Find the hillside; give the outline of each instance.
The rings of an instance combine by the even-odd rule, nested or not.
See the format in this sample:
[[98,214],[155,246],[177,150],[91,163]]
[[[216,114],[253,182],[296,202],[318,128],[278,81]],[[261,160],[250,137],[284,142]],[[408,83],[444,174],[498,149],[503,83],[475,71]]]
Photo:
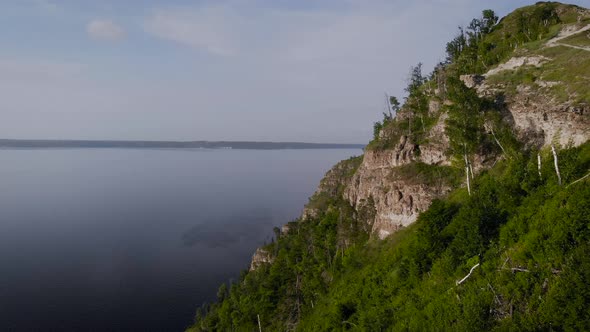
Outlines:
[[250,271],[244,271],[237,283],[219,288],[219,302],[199,308],[192,331],[234,330],[311,331],[336,330],[590,330],[590,189],[588,185],[590,166],[590,52],[590,10],[553,2],[541,2],[519,9],[499,20],[491,10],[486,10],[447,44],[447,59],[426,76],[419,65],[413,68],[406,96],[402,106],[392,97],[392,111],[374,126],[374,139],[369,143],[363,156],[340,162],[329,171],[299,218],[276,230],[276,241],[256,251]]

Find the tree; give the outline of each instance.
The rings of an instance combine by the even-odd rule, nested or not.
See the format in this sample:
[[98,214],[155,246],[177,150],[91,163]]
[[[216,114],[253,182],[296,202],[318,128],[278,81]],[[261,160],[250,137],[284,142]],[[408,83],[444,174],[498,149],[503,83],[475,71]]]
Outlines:
[[383,126],[381,122],[378,121],[374,123],[373,128],[373,138],[374,140],[378,140],[379,139],[380,131],[382,130]]
[[484,120],[482,114],[485,103],[477,94],[473,89],[469,89],[458,79],[454,77],[449,77],[447,84],[449,88],[448,97],[452,104],[448,106],[447,132],[450,139],[451,152],[465,163],[467,191],[471,194],[470,180],[474,177],[470,160],[471,156],[483,142],[483,126]]
[[410,69],[410,75],[408,81],[408,86],[404,90],[410,95],[418,93],[421,86],[426,82],[426,78],[422,74],[422,65],[423,65],[420,61],[418,64]]
[[228,293],[227,285],[224,283],[222,284],[221,284],[217,292],[217,297],[219,302],[223,302],[226,297]]
[[[428,99],[424,91],[423,85],[427,82],[427,77],[423,76],[422,71],[422,63],[418,63],[417,65],[411,68],[408,80],[408,84],[405,90],[409,95],[405,98],[405,106],[408,110],[408,136],[414,135],[413,139],[417,139],[416,135],[425,131],[424,119],[427,115],[428,111]],[[421,122],[414,121],[415,116],[419,118]]]
[[489,9],[487,9],[482,12],[482,32],[485,34],[490,33],[492,29],[496,24],[497,23],[499,18],[498,17],[493,10]]
[[392,112],[394,118],[397,113],[398,113],[401,107],[400,103],[396,97],[394,96],[390,96],[389,99],[389,104]]

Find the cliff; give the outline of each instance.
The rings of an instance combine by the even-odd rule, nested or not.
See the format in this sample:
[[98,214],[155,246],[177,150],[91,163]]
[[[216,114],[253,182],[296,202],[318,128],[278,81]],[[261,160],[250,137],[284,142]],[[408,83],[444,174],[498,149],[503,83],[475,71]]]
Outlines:
[[311,331],[356,328],[368,330],[590,330],[589,295],[590,259],[585,253],[590,249],[590,189],[587,185],[590,178],[590,87],[587,83],[590,72],[590,12],[585,8],[553,2],[541,2],[522,8],[499,20],[492,11],[485,11],[447,45],[447,59],[427,75],[422,75],[421,64],[413,68],[404,104],[375,124],[373,140],[367,145],[362,156],[340,162],[327,172],[297,221],[284,226],[276,241],[256,251],[249,272],[233,287],[230,299],[213,306],[205,317],[197,319],[196,331],[232,328]]
[[[469,88],[475,89],[481,98],[490,97],[500,104],[502,121],[509,126],[518,140],[531,148],[541,149],[555,143],[561,146],[579,146],[590,138],[590,100],[584,94],[589,88],[563,92],[563,87],[569,87],[584,75],[584,71],[557,74],[548,72],[558,67],[559,71],[566,71],[562,64],[570,54],[549,50],[561,45],[572,46],[556,43],[570,37],[585,33],[590,27],[586,20],[590,18],[590,12],[576,7],[576,18],[575,23],[561,25],[558,34],[533,50],[519,50],[516,56],[496,65],[484,74],[461,75],[461,81]],[[444,128],[448,115],[443,106],[451,103],[439,90],[428,94],[428,114],[437,120],[424,135],[423,144],[415,143],[406,135],[400,133],[398,128],[388,132],[382,129],[378,141],[393,137],[395,143],[390,147],[365,150],[361,163],[354,175],[338,184],[344,188],[343,195],[355,208],[369,199],[373,200],[376,211],[375,219],[371,221],[373,234],[382,239],[415,221],[420,212],[425,211],[434,199],[443,197],[451,191],[455,179],[449,178],[451,172],[444,168],[453,164],[453,159],[448,153],[450,139]],[[498,153],[482,153],[472,162],[476,172],[491,167],[498,158]],[[427,168],[420,164],[436,166],[427,171],[442,173],[438,178],[420,176],[420,171]],[[406,106],[398,114],[395,122],[405,121],[414,110]],[[588,48],[576,53],[579,61],[590,59],[590,39],[588,39]],[[323,181],[336,182],[333,175],[343,166],[339,164],[327,174]],[[533,71],[535,76],[532,80],[526,77],[527,71]],[[403,172],[409,168],[414,168],[418,172]],[[325,191],[321,184],[316,193]],[[307,207],[303,215],[304,220],[309,212]],[[565,8],[562,15],[569,13]]]

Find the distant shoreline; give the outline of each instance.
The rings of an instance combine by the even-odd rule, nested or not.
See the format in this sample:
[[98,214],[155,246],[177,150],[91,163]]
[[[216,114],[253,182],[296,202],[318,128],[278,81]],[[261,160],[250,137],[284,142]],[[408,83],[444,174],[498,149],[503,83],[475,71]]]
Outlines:
[[149,141],[127,140],[39,140],[17,139],[0,139],[0,148],[33,148],[37,149],[52,148],[128,148],[139,149],[143,148],[174,149],[228,149],[251,150],[270,150],[293,149],[363,149],[366,145],[360,144],[311,143],[299,142],[271,142],[249,141]]

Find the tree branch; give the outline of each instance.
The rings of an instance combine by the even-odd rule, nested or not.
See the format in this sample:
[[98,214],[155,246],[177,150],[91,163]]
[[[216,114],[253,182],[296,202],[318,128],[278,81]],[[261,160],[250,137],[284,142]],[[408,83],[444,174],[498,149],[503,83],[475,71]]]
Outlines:
[[493,137],[495,141],[499,146],[506,157],[508,156],[505,150],[497,138],[494,132],[493,128],[491,128],[491,132]]
[[478,263],[472,267],[467,275],[462,279],[458,281],[456,281],[456,285],[460,285],[462,283],[468,278],[470,277],[474,269],[478,267],[481,264],[479,263]]
[[581,181],[590,176],[590,173],[588,173],[588,174],[582,177],[567,185],[566,188],[576,183]]

